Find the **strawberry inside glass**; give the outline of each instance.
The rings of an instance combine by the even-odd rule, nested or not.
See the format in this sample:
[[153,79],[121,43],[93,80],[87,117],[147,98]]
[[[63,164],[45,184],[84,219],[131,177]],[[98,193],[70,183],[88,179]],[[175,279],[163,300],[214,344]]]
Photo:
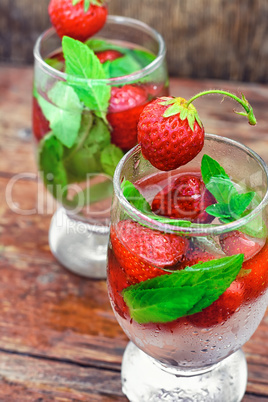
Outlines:
[[117,320],[131,341],[140,349],[167,368],[185,371],[202,370],[220,362],[238,350],[253,334],[264,314],[267,305],[268,287],[268,254],[267,231],[267,168],[255,154],[242,145],[221,137],[206,135],[204,148],[199,155],[186,165],[168,172],[158,170],[142,157],[140,148],[136,147],[120,163],[115,174],[115,203],[112,214],[108,268],[108,287],[110,300]]

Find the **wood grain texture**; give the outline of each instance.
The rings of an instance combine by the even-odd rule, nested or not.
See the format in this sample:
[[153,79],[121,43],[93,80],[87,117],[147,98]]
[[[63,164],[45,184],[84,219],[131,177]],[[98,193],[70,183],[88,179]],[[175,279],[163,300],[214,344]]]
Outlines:
[[[127,401],[121,391],[120,366],[127,339],[115,319],[108,300],[105,281],[88,280],[72,274],[57,263],[49,249],[47,237],[51,216],[56,206],[48,199],[44,203],[42,186],[37,177],[34,153],[29,133],[31,126],[31,101],[32,67],[17,68],[2,65],[0,69],[0,270],[1,274],[0,289],[0,401],[88,401],[92,402]],[[258,121],[257,127],[250,127],[245,119],[232,113],[233,103],[227,99],[222,103],[220,97],[211,96],[198,100],[196,104],[207,131],[238,139],[260,152],[268,164],[268,138],[266,121],[268,92],[268,86],[217,81],[202,81],[171,79],[171,93],[188,98],[202,89],[219,87],[229,90],[242,90],[253,105]],[[263,402],[268,400],[268,311],[255,334],[244,346],[249,370],[247,390],[242,402]],[[13,179],[21,174],[20,179],[12,184]],[[11,182],[13,191],[8,191]]]
[[[108,0],[109,13],[140,19],[156,29],[163,35],[167,45],[167,57],[170,74],[177,77],[226,79],[256,82],[268,82],[268,53],[267,49],[268,35],[268,0],[186,0],[137,0],[133,1],[117,0]],[[49,0],[1,0],[0,9],[0,61],[19,63],[32,63],[32,49],[35,41],[39,34],[50,25],[47,10]]]

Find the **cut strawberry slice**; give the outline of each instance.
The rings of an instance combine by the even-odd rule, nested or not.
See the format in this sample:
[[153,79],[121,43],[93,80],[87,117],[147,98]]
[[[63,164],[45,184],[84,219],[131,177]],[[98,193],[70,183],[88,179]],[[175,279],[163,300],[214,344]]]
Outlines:
[[245,261],[251,258],[255,255],[261,250],[265,243],[265,239],[258,239],[250,237],[243,233],[239,231],[233,231],[229,233],[225,233],[220,236],[220,243],[223,251],[228,256],[241,253],[244,254],[244,261]]
[[115,255],[120,265],[129,276],[139,282],[168,273],[160,268],[175,268],[176,264],[181,260],[186,251],[188,244],[188,240],[183,237],[171,234],[164,234],[159,231],[150,229],[142,226],[135,222],[129,220],[125,220],[111,226],[111,241]]
[[111,135],[112,143],[116,145],[125,151],[130,149],[137,144],[137,126],[140,114],[148,100],[147,93],[144,88],[131,85],[126,85],[122,87],[113,87],[111,93],[110,103],[108,111],[107,118],[112,127],[112,131]]
[[195,174],[183,174],[175,179],[172,183],[163,188],[155,197],[152,203],[152,209],[156,214],[177,219],[187,219],[193,222],[204,223],[209,223],[215,218],[208,214],[205,210],[208,206],[215,203],[216,201],[214,197],[206,188],[204,183],[201,178],[201,175]]

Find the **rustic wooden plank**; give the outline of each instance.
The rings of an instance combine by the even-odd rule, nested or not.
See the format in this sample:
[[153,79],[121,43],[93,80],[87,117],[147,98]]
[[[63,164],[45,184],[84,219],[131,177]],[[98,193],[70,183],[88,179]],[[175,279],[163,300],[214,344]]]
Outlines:
[[34,153],[31,144],[31,110],[32,88],[32,68],[21,68],[17,69],[10,67],[1,67],[0,74],[0,134],[1,138],[0,147],[0,171],[4,171],[9,173],[28,172],[32,172],[36,171]]
[[[167,59],[171,75],[178,77],[227,79],[257,82],[267,82],[268,76],[267,66],[268,58],[266,46],[268,35],[267,17],[268,13],[268,2],[261,0],[240,0],[233,2],[226,0],[190,0],[186,1],[174,0],[170,1],[162,0],[138,0],[132,1],[114,0],[108,2],[109,12],[113,14],[121,15],[139,19],[147,23],[159,31],[163,36],[167,44]],[[0,44],[0,60],[7,62],[26,63],[32,63],[32,49],[36,38],[42,31],[50,25],[47,9],[49,0],[41,0],[33,2],[29,0],[1,0],[0,9],[0,30],[2,34],[2,40]]]
[[89,367],[82,367],[76,364],[68,364],[50,360],[40,359],[24,356],[0,353],[0,399],[7,401],[7,397],[14,397],[17,393],[21,401],[35,401],[39,400],[46,401],[90,401],[94,402],[123,401],[127,400],[123,395],[121,390],[120,371],[103,370],[99,370]]

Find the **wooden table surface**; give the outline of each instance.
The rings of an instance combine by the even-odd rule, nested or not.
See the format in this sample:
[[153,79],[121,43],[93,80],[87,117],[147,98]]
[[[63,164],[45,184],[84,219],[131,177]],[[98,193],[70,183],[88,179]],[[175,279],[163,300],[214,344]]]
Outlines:
[[[0,222],[0,269],[0,401],[127,401],[121,392],[120,365],[127,339],[115,319],[108,300],[105,281],[84,279],[71,273],[60,265],[51,254],[48,244],[48,229],[53,209],[50,205],[40,212],[39,187],[31,139],[31,101],[32,67],[18,68],[1,65],[0,70]],[[207,132],[220,134],[239,140],[256,150],[268,164],[268,139],[267,120],[268,86],[235,82],[199,81],[171,79],[171,94],[188,98],[202,90],[216,88],[243,92],[253,106],[258,122],[257,127],[250,127],[246,119],[231,113],[235,103],[228,99],[221,103],[221,96],[208,96],[195,102]],[[254,336],[244,346],[249,369],[247,390],[243,402],[268,400],[268,314],[266,314]]]

